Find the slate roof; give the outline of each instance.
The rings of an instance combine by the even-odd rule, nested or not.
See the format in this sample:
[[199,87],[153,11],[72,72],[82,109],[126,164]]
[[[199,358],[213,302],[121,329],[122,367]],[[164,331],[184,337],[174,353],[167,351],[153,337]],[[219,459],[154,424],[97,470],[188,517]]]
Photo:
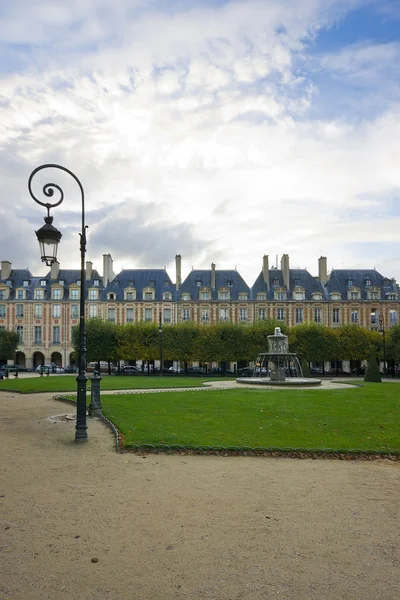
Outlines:
[[218,300],[218,289],[222,287],[227,287],[230,291],[230,300],[237,300],[240,293],[247,293],[250,300],[251,296],[251,289],[239,273],[235,270],[215,270],[215,289],[211,289],[211,269],[207,270],[192,270],[182,284],[179,290],[179,298],[181,298],[183,293],[189,293],[194,301],[199,300],[199,294],[203,287],[208,288],[211,292],[211,300]]
[[[289,289],[287,292],[287,300],[291,300],[293,296],[293,289],[297,286],[302,287],[305,291],[306,300],[312,300],[312,293],[321,292],[323,299],[327,299],[326,291],[320,281],[314,277],[305,269],[289,269]],[[277,287],[285,287],[284,284],[282,269],[271,269],[269,272],[269,291],[264,280],[263,272],[260,273],[252,287],[252,298],[257,300],[257,293],[265,293],[268,300],[274,300],[274,292]],[[279,282],[274,284],[275,279]]]
[[[34,299],[34,289],[37,288],[44,290],[44,300],[51,299],[51,286],[61,280],[65,282],[63,286],[64,290],[64,300],[69,300],[69,286],[80,280],[81,273],[80,269],[72,270],[60,269],[56,279],[50,279],[50,271],[46,275],[41,277],[33,276],[28,269],[12,269],[9,277],[5,280],[1,280],[2,284],[6,281],[11,281],[11,286],[9,300],[16,300],[16,288],[23,288],[26,293],[26,300],[30,300]],[[98,289],[101,290],[102,286],[102,278],[97,271],[93,268],[91,280],[85,280],[85,290],[93,286],[94,280],[98,280],[99,284]],[[23,281],[29,281],[29,286],[23,286]],[[41,281],[46,281],[46,286],[41,285]]]
[[143,296],[143,290],[148,287],[155,288],[155,300],[162,300],[162,296],[164,292],[170,292],[174,301],[176,298],[176,288],[165,269],[127,269],[121,271],[104,289],[102,293],[102,299],[107,299],[107,293],[115,293],[115,301],[124,300],[124,289],[130,287],[135,288],[137,300],[142,300]]
[[[342,299],[347,299],[347,293],[350,280],[353,286],[361,289],[361,299],[367,299],[367,290],[373,287],[378,287],[381,291],[381,298],[385,299],[387,293],[394,293],[398,296],[397,286],[395,282],[390,279],[383,276],[377,271],[373,269],[359,269],[355,270],[333,269],[328,280],[326,287],[328,294],[336,292],[341,294]],[[371,281],[370,285],[366,285],[367,280]]]

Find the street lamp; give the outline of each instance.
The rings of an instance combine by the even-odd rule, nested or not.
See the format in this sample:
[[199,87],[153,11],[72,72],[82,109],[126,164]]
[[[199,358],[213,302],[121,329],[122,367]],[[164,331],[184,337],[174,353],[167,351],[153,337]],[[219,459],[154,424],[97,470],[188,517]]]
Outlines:
[[61,170],[71,176],[78,185],[81,193],[82,213],[82,226],[80,237],[81,270],[80,279],[80,314],[79,337],[79,372],[77,378],[77,408],[75,442],[84,442],[88,440],[87,430],[86,407],[86,390],[87,378],[85,374],[86,366],[86,344],[85,321],[85,264],[86,242],[86,232],[84,202],[84,190],[78,178],[69,170],[62,166],[55,164],[46,164],[36,168],[31,174],[28,181],[28,190],[34,201],[47,209],[47,215],[44,219],[46,223],[36,233],[40,248],[42,261],[49,267],[56,261],[58,245],[63,235],[52,225],[53,218],[50,214],[50,209],[60,205],[64,199],[64,192],[58,184],[48,183],[43,186],[43,195],[47,198],[53,198],[56,189],[59,200],[53,203],[40,201],[32,191],[32,180],[38,172],[49,168]]
[[160,376],[163,376],[163,337],[162,316],[162,312],[160,309],[159,316],[159,326],[158,330],[159,332],[160,354]]
[[383,337],[383,373],[386,374],[386,351],[385,330],[385,322],[383,314],[380,314],[379,319],[379,331],[382,333]]

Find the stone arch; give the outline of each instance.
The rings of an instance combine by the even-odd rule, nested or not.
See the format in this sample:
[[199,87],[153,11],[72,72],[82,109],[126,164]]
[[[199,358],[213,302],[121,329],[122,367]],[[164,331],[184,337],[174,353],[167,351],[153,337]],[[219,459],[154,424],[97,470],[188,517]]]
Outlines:
[[72,367],[77,367],[77,363],[76,356],[74,352],[71,352],[69,356],[69,365]]
[[62,365],[62,356],[60,352],[56,351],[51,354],[51,363],[61,367]]
[[15,364],[20,366],[22,367],[26,367],[26,360],[25,353],[21,351],[17,351],[15,355]]
[[38,351],[35,351],[33,355],[33,368],[36,369],[37,367],[45,364],[45,358],[42,352]]

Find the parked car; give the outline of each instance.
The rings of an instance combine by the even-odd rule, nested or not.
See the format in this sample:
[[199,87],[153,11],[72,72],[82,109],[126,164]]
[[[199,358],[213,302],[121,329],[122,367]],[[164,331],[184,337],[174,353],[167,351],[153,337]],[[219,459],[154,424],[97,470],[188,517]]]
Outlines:
[[43,369],[43,373],[47,374],[48,373],[61,374],[65,372],[64,368],[56,365],[40,365],[35,368],[36,373],[41,373]]
[[203,368],[199,367],[189,367],[187,370],[188,375],[201,375],[205,374],[205,370]]
[[140,368],[136,366],[132,365],[126,365],[120,369],[120,373],[123,375],[135,375],[142,374],[142,372]]
[[337,368],[335,367],[328,370],[327,374],[332,375],[348,375],[350,374],[342,369],[344,368],[339,367]]
[[14,372],[28,372],[31,370],[27,368],[20,365],[3,365],[2,369],[5,371]]
[[77,373],[79,369],[75,366],[74,366],[69,365],[65,367],[64,370],[65,373]]
[[237,370],[237,375],[240,377],[252,377],[254,369],[251,367],[242,367]]
[[213,368],[210,373],[211,375],[234,376],[234,372],[232,370],[228,369],[227,368],[224,372],[221,368],[217,367],[215,368]]

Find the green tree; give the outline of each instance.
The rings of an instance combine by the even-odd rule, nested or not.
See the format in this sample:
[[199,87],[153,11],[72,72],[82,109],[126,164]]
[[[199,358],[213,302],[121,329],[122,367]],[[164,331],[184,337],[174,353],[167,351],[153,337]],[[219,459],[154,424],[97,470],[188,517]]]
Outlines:
[[379,369],[378,362],[377,358],[374,352],[372,352],[369,359],[366,371],[364,377],[364,382],[380,382],[382,381]]
[[5,361],[9,359],[13,359],[15,355],[19,342],[19,337],[18,333],[13,331],[7,330],[0,330],[0,360]]
[[352,360],[359,360],[368,359],[374,349],[374,344],[373,339],[370,334],[371,332],[364,328],[357,325],[343,325],[337,329],[338,351],[337,359]]
[[388,338],[386,344],[386,348],[387,358],[392,361],[396,363],[400,363],[400,325],[395,325],[391,327],[388,333]]
[[309,362],[314,362],[332,359],[336,351],[336,337],[333,331],[321,324],[311,322],[307,322],[291,328],[289,334],[289,343],[291,352],[296,352],[300,359]]
[[[86,321],[86,359],[87,363],[105,361],[109,362],[118,358],[117,345],[118,326],[113,323],[108,321],[104,321],[100,318],[91,318]],[[77,356],[79,356],[79,326],[75,326],[72,331],[72,343]]]
[[126,360],[143,360],[148,361],[155,360],[159,355],[159,337],[158,328],[155,323],[141,322],[137,322],[131,325],[129,324],[121,327],[118,332],[118,348],[117,353],[119,358]]

